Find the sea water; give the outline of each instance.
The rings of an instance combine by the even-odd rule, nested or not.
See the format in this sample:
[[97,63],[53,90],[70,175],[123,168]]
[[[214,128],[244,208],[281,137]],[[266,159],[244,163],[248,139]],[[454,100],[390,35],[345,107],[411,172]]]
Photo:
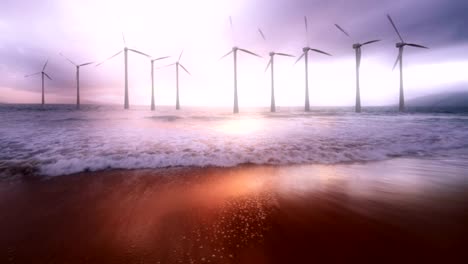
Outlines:
[[193,166],[198,167],[215,166],[228,167],[246,164],[286,165],[295,164],[330,164],[368,162],[403,157],[443,159],[468,159],[468,111],[464,109],[409,109],[408,113],[398,113],[394,107],[379,107],[366,109],[360,114],[354,113],[352,108],[316,108],[307,113],[298,107],[279,107],[277,113],[269,113],[268,108],[242,109],[240,114],[234,116],[229,108],[202,108],[190,107],[177,111],[172,107],[157,107],[156,111],[150,111],[148,106],[132,107],[129,111],[120,106],[83,105],[79,111],[72,105],[0,105],[0,178],[7,178],[29,174],[48,176],[66,175],[86,171],[96,171],[110,169],[131,169],[181,167]]

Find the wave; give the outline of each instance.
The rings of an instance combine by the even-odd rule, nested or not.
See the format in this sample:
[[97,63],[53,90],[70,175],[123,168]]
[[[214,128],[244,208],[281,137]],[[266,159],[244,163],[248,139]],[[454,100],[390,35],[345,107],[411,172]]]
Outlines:
[[37,175],[50,176],[66,175],[87,171],[96,171],[110,169],[146,169],[174,167],[206,167],[211,166],[230,167],[242,164],[281,165],[300,164],[329,164],[376,161],[397,157],[430,157],[456,150],[468,150],[468,117],[464,115],[418,114],[389,114],[383,113],[358,115],[351,113],[306,113],[298,112],[271,114],[244,114],[234,116],[221,112],[174,113],[170,111],[149,115],[150,111],[92,111],[84,113],[68,111],[49,113],[33,112],[29,115],[9,112],[1,116],[9,126],[0,127],[0,178]]
[[55,176],[71,174],[87,171],[97,171],[111,169],[150,169],[174,167],[231,167],[244,164],[273,165],[316,164],[332,164],[377,161],[397,157],[429,157],[441,152],[460,149],[464,150],[468,149],[468,145],[458,146],[430,146],[438,139],[428,139],[414,144],[398,144],[385,146],[366,143],[348,143],[333,141],[327,143],[311,142],[294,143],[290,142],[271,142],[262,146],[239,145],[231,142],[225,144],[209,145],[198,144],[184,147],[180,145],[161,145],[150,147],[136,146],[133,150],[129,149],[114,150],[110,149],[83,153],[75,153],[63,150],[34,155],[34,158],[21,161],[9,162],[0,162],[0,174],[4,178],[21,175],[26,176],[42,175],[47,176]]

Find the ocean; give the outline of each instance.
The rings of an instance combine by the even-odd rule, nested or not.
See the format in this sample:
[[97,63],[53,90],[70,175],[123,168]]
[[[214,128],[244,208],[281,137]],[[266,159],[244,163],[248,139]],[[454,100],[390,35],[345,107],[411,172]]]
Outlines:
[[76,110],[74,105],[7,105],[0,105],[0,179],[10,179],[25,176],[58,176],[90,171],[98,171],[112,169],[147,169],[177,167],[232,167],[244,164],[279,165],[361,163],[404,157],[423,159],[468,160],[468,109],[443,108],[437,109],[421,108],[409,109],[408,113],[400,114],[392,107],[376,107],[365,109],[363,113],[356,115],[351,107],[335,108],[315,108],[307,114],[299,107],[279,107],[277,113],[269,113],[267,108],[257,108],[241,109],[240,115],[233,115],[230,108],[204,108],[190,107],[177,111],[172,107],[157,107],[157,111],[150,111],[148,106],[134,107],[130,110],[123,110],[121,106],[83,105],[81,110]]

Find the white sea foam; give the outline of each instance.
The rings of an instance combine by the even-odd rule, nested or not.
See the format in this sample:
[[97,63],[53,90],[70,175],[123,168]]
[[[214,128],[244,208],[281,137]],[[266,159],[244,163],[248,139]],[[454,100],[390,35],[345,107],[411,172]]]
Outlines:
[[89,170],[158,168],[178,166],[221,166],[228,167],[246,163],[279,165],[288,164],[297,164],[357,162],[381,160],[399,156],[431,156],[455,149],[468,149],[468,116],[461,114],[421,114],[401,115],[393,113],[377,112],[358,115],[347,112],[320,111],[304,114],[300,110],[269,114],[252,112],[235,116],[223,111],[205,111],[197,110],[177,112],[167,109],[157,112],[142,110],[127,111],[109,108],[90,108],[83,111],[72,111],[60,108],[41,111],[34,109],[6,109],[0,109],[0,116],[5,125],[0,128],[0,166],[3,162],[3,173],[11,173],[11,169],[6,172],[8,167],[34,164],[40,174],[50,176],[70,174]]

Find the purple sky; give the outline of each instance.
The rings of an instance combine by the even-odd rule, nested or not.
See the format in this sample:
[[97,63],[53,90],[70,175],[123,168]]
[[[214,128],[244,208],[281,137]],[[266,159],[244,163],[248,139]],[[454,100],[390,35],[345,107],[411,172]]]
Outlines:
[[[0,102],[40,103],[40,77],[25,79],[23,75],[40,71],[46,59],[51,59],[47,71],[54,79],[46,83],[46,101],[53,103],[73,103],[75,99],[75,68],[57,54],[62,52],[76,62],[101,61],[123,48],[121,32],[125,33],[128,46],[157,57],[169,54],[172,58],[158,64],[158,67],[174,62],[181,50],[185,50],[182,62],[191,72],[193,76],[181,75],[181,105],[232,105],[232,57],[218,61],[235,44],[266,56],[271,49],[299,56],[306,39],[302,16],[308,15],[310,46],[331,52],[333,58],[312,54],[310,71],[311,103],[315,105],[352,105],[354,101],[354,51],[350,48],[353,42],[335,29],[333,23],[341,24],[357,41],[383,39],[381,43],[363,49],[362,74],[362,97],[364,106],[397,103],[398,91],[398,71],[391,72],[398,51],[394,45],[398,38],[384,15],[391,14],[406,41],[430,46],[431,50],[405,49],[405,87],[408,98],[449,90],[468,89],[468,29],[468,2],[455,0],[380,0],[341,1],[333,0],[225,0],[177,0],[173,1],[141,0],[127,1],[101,0],[1,0],[0,8]],[[81,74],[82,100],[89,103],[123,103],[123,56],[121,55],[99,67],[91,66],[83,69]],[[269,73],[263,73],[268,60],[239,55],[239,98],[241,106],[269,106]],[[294,66],[295,59],[280,58],[276,64],[277,105],[302,105],[304,89],[303,61]],[[149,60],[135,54],[129,54],[130,104],[150,104]],[[156,72],[156,100],[158,105],[173,105],[175,100],[175,77],[173,68],[162,68]],[[230,30],[228,18],[231,14],[234,24],[234,37]],[[266,43],[257,32],[259,26],[267,37]]]

